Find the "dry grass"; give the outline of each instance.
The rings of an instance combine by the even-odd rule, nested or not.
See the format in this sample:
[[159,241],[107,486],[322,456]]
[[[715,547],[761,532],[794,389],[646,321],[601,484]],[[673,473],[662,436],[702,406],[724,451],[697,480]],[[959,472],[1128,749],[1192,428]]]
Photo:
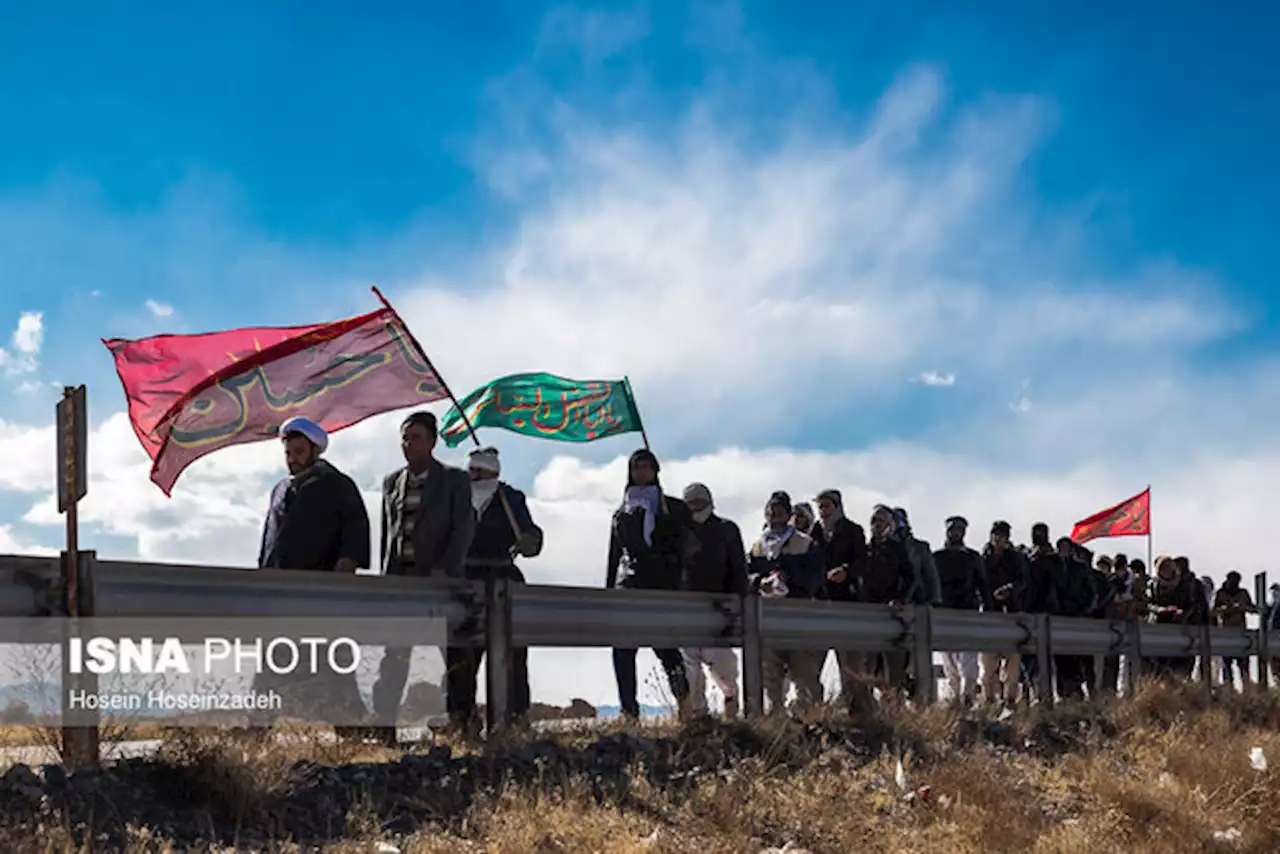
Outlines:
[[[401,852],[735,852],[784,851],[973,852],[1280,852],[1280,691],[1267,696],[1223,695],[1211,703],[1192,686],[1146,689],[1131,701],[1020,713],[1006,723],[939,707],[921,711],[889,706],[865,721],[822,716],[804,721],[769,720],[734,726],[732,736],[752,748],[727,771],[700,773],[678,785],[633,769],[624,793],[601,798],[586,775],[504,784],[480,793],[460,813],[440,814],[393,838],[385,829],[385,792],[366,792],[335,821],[322,850],[369,853],[379,841]],[[244,828],[269,825],[264,796],[285,786],[293,763],[302,755],[322,765],[386,761],[392,752],[321,745],[247,747],[206,733],[168,743],[165,757],[208,802],[210,824],[231,821]],[[7,850],[67,850],[72,836],[52,820],[37,849],[26,836],[0,840]],[[136,828],[129,833],[131,850],[180,850]],[[678,733],[692,745],[726,735],[723,727],[697,725]],[[584,748],[599,732],[547,736],[565,750]],[[1248,756],[1260,746],[1272,764],[1266,772],[1253,770]],[[906,776],[905,790],[894,780],[900,760]],[[284,841],[270,850],[302,850]]]

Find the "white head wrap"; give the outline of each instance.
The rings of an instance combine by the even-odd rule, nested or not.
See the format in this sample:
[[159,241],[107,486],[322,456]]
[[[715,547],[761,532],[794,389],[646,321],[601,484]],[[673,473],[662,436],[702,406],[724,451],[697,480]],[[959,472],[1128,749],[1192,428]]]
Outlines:
[[683,498],[686,503],[698,501],[705,502],[706,506],[692,514],[695,520],[700,523],[707,521],[710,517],[714,509],[714,503],[712,495],[708,487],[701,483],[692,483],[684,489]]
[[500,475],[501,468],[497,449],[493,447],[484,447],[472,451],[469,455],[469,467],[475,468],[495,473]]
[[285,421],[279,428],[279,436],[284,437],[291,433],[299,433],[316,445],[321,453],[327,449],[328,437],[324,429],[312,420],[302,417],[294,417]]

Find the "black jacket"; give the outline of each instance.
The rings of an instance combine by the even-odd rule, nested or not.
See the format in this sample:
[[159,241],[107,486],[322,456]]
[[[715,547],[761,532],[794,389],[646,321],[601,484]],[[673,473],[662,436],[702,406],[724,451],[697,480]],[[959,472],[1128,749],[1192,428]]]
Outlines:
[[1024,601],[1024,608],[1028,613],[1062,614],[1059,595],[1065,572],[1065,563],[1061,556],[1051,547],[1036,548],[1029,554],[1029,586]]
[[654,524],[650,543],[646,543],[643,536],[643,512],[624,514],[621,510],[615,511],[612,521],[606,577],[606,587],[677,590],[686,586],[689,561],[693,548],[692,515],[683,500],[670,496],[663,496]]
[[[985,547],[983,555],[987,578],[987,588],[984,596],[985,610],[993,612],[1017,613],[1024,610],[1027,591],[1030,584],[1028,560],[1022,552],[1011,546],[1007,548],[998,556],[989,544]],[[993,597],[995,592],[1008,585],[1010,594],[1003,600],[997,600]]]
[[1081,562],[1067,559],[1064,563],[1058,586],[1058,613],[1065,616],[1078,617],[1088,617],[1094,614],[1101,592],[1095,580],[1095,573],[1090,567]]
[[529,511],[525,494],[518,489],[501,482],[483,513],[478,515],[474,534],[464,564],[467,576],[475,581],[512,575],[511,570],[515,566],[511,551],[517,542],[517,536],[503,504],[503,495],[522,534],[530,534],[535,542],[530,557],[540,553],[544,532],[533,520]]
[[822,555],[825,569],[830,570],[840,566],[847,567],[846,580],[840,583],[825,581],[819,592],[819,598],[842,601],[853,601],[855,597],[854,584],[861,573],[867,557],[867,547],[864,529],[857,522],[842,516],[835,523],[829,537],[819,521],[812,528],[813,537]]
[[740,530],[736,523],[713,514],[705,523],[693,522],[692,527],[694,549],[689,564],[688,590],[721,593],[745,594],[747,586],[746,559],[745,549]]
[[884,604],[892,601],[905,602],[916,581],[915,571],[903,542],[891,534],[879,540],[872,538],[868,544],[867,555],[862,572],[857,580],[857,601]]
[[338,560],[344,558],[353,559],[359,568],[369,568],[371,561],[371,542],[369,518],[363,498],[353,480],[322,458],[297,478],[285,478],[272,489],[260,547],[258,567],[322,571],[333,571]]
[[954,609],[978,610],[987,590],[986,565],[978,552],[966,546],[948,547],[933,552],[941,589],[942,607]]

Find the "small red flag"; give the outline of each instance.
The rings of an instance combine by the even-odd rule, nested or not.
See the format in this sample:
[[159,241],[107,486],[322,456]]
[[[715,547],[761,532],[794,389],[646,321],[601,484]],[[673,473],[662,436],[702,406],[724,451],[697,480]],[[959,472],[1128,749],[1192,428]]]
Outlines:
[[332,433],[376,414],[444,399],[449,394],[395,311],[389,307],[331,323],[307,326],[248,328],[193,335],[161,335],[138,340],[103,339],[113,356],[129,405],[129,420],[152,462],[151,478],[168,496],[182,471],[197,459],[223,447],[276,437],[280,424],[294,415],[310,418]]
[[1076,523],[1071,534],[1071,539],[1079,544],[1098,538],[1149,535],[1151,531],[1149,514],[1150,510],[1150,487],[1141,493],[1126,500],[1115,506],[1097,513]]

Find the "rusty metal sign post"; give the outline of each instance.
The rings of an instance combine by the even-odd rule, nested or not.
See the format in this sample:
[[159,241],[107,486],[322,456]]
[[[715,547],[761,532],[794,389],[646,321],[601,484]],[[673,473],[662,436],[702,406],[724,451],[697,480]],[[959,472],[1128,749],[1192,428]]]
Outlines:
[[[82,565],[91,567],[92,561],[81,561],[78,539],[78,503],[87,493],[87,410],[85,385],[66,387],[56,410],[58,505],[66,520],[66,547],[62,557],[62,578],[63,608],[69,630],[75,626],[78,618],[92,616],[92,577],[82,577]],[[69,769],[99,766],[98,726],[73,727],[62,725],[62,760]],[[96,677],[73,674],[69,671],[68,644],[64,643],[62,659],[62,708],[65,716],[73,691],[83,690],[96,693]]]

